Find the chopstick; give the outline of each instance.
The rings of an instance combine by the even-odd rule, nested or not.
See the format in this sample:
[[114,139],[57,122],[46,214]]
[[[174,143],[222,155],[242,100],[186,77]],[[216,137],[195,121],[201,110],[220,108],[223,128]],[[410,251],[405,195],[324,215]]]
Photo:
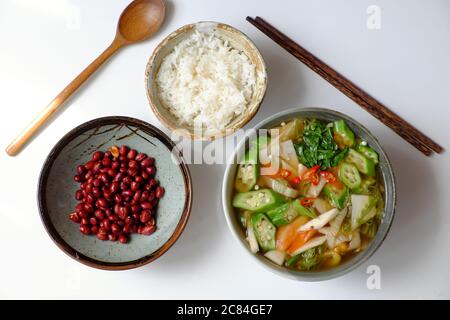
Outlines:
[[259,17],[253,18],[247,16],[247,20],[257,28],[314,71],[368,112],[378,119],[420,151],[427,156],[430,156],[433,152],[442,153],[444,149],[437,143],[418,130],[405,120],[389,109],[325,63],[278,30],[263,19]]

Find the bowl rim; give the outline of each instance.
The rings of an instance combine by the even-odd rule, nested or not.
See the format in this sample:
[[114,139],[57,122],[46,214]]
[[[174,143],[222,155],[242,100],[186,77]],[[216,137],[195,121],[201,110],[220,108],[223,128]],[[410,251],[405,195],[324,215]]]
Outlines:
[[138,259],[124,262],[107,262],[98,260],[87,256],[77,251],[71,246],[61,237],[51,221],[45,199],[46,193],[46,186],[49,174],[55,160],[68,143],[85,131],[90,130],[102,125],[106,125],[122,123],[138,127],[158,139],[170,150],[176,147],[175,143],[163,132],[151,124],[135,118],[123,116],[109,116],[94,119],[81,124],[77,126],[64,135],[54,146],[46,158],[42,167],[38,183],[37,194],[38,206],[41,219],[47,233],[55,244],[64,252],[73,259],[85,265],[95,268],[105,270],[124,270],[136,268],[147,264],[155,260],[169,250],[178,239],[184,230],[192,210],[193,192],[192,181],[189,169],[180,150],[178,155],[179,165],[183,175],[186,196],[184,208],[179,221],[173,233],[170,237],[159,249],[152,253]]
[[288,279],[307,282],[315,282],[329,280],[342,276],[357,268],[367,261],[375,253],[385,240],[391,228],[394,219],[397,197],[395,177],[390,160],[378,140],[367,128],[351,117],[338,111],[324,108],[312,107],[293,107],[275,114],[256,124],[253,129],[257,130],[278,119],[301,112],[316,112],[328,114],[350,121],[355,124],[366,134],[374,140],[381,154],[386,160],[386,167],[382,170],[387,170],[387,174],[391,176],[392,180],[392,208],[389,213],[385,210],[383,219],[387,218],[386,222],[382,221],[386,226],[384,233],[374,239],[366,250],[360,253],[350,260],[339,269],[335,268],[322,271],[317,271],[313,272],[309,271],[305,272],[291,270],[284,267],[275,265],[259,254],[252,253],[242,236],[235,228],[232,220],[233,210],[228,201],[227,193],[228,183],[231,178],[231,170],[234,164],[231,160],[236,157],[238,150],[241,149],[252,132],[247,133],[241,140],[235,148],[225,169],[222,185],[222,202],[223,212],[229,228],[234,237],[242,249],[246,251],[259,264],[273,273]]
[[253,119],[259,110],[266,96],[268,84],[268,76],[266,63],[261,53],[253,40],[243,32],[228,24],[220,22],[204,20],[187,24],[178,28],[163,39],[154,49],[147,63],[145,71],[144,84],[148,101],[153,112],[161,123],[167,128],[173,131],[180,129],[160,113],[153,100],[153,96],[151,92],[151,86],[148,85],[149,81],[154,82],[152,78],[152,73],[154,62],[161,49],[168,44],[171,40],[179,35],[179,34],[184,33],[200,24],[213,24],[231,29],[245,39],[252,46],[255,53],[261,62],[263,70],[263,75],[264,79],[262,96],[256,107],[231,128],[227,128],[214,135],[203,135],[199,136],[186,129],[178,130],[182,135],[193,140],[210,141],[232,134],[244,126]]

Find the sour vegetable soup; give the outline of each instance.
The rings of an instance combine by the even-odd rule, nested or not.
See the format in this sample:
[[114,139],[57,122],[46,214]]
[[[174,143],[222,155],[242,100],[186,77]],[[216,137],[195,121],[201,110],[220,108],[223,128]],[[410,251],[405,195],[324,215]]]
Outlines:
[[234,187],[235,191],[232,202],[246,236],[249,247],[253,253],[263,255],[272,262],[285,267],[302,271],[314,271],[332,268],[337,266],[365,249],[375,237],[384,212],[384,190],[378,173],[379,157],[376,151],[355,135],[344,120],[338,120],[330,123],[315,119],[301,119],[297,118],[269,130],[269,134],[250,141],[249,146],[237,170]]

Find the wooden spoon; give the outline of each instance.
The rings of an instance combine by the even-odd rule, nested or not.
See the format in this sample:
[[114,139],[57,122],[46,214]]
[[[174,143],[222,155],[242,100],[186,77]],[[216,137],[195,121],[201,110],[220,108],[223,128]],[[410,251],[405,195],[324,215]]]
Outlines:
[[147,39],[151,36],[158,30],[164,19],[165,15],[165,5],[163,0],[135,0],[124,10],[120,17],[115,38],[109,47],[96,59],[86,68],[43,110],[37,116],[28,126],[6,149],[8,155],[13,156],[17,154],[26,143],[36,132],[80,86],[110,57],[119,49],[127,45],[139,42]]

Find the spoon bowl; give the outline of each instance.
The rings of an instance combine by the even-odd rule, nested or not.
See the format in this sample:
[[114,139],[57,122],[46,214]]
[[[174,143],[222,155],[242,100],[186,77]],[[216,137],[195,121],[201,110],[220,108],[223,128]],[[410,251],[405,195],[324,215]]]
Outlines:
[[144,41],[154,34],[160,27],[165,17],[165,5],[163,0],[138,0],[132,2],[123,12],[119,20],[117,33],[125,40],[129,43]]

